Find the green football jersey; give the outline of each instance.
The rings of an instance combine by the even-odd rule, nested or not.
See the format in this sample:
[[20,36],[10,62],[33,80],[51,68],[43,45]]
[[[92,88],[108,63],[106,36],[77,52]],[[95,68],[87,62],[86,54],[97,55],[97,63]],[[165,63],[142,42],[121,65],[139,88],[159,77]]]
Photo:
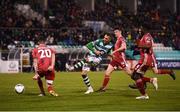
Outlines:
[[89,50],[90,55],[95,56],[96,56],[95,52],[93,51],[97,50],[102,52],[101,53],[100,57],[102,57],[104,55],[110,54],[113,47],[113,44],[110,42],[107,44],[104,43],[103,39],[98,39],[95,41],[91,42],[86,45],[86,46]]

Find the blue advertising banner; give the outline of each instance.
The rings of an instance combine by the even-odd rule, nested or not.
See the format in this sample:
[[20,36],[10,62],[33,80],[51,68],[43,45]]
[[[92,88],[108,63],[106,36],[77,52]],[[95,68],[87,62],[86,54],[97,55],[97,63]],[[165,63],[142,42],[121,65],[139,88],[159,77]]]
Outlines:
[[166,69],[164,68],[170,69],[168,68],[173,69],[180,69],[180,60],[157,60],[158,64],[157,63],[158,68],[161,68]]

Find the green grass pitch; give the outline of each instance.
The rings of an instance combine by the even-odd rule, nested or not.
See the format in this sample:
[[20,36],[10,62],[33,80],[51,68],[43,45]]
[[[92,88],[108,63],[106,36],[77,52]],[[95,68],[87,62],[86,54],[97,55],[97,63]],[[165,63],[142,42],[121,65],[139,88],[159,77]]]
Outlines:
[[[161,76],[159,75],[155,75],[150,71],[147,72],[146,76],[154,77],[158,77],[159,88],[158,91],[155,91],[152,85],[148,84],[147,91],[151,99],[147,100],[136,100],[135,97],[140,95],[138,91],[128,88],[128,84],[133,82],[124,72],[120,71],[113,72],[107,91],[103,93],[99,93],[95,92],[88,95],[84,95],[86,88],[81,79],[80,72],[60,72],[56,73],[56,78],[54,83],[55,89],[59,94],[61,96],[55,97],[51,96],[47,94],[47,96],[43,97],[37,96],[39,92],[38,85],[37,87],[36,81],[32,81],[33,73],[11,74],[0,74],[0,111],[9,111],[13,110],[20,111],[31,111],[35,110],[38,111],[42,111],[46,110],[48,111],[59,110],[66,111],[64,110],[73,111],[122,111],[129,110],[127,111],[143,110],[147,111],[162,110],[162,111],[167,110],[180,110],[180,71],[176,71],[176,81],[172,80],[168,75]],[[90,72],[89,75],[94,90],[97,90],[101,86],[103,79],[103,72]],[[24,84],[25,88],[25,92],[22,94],[16,94],[14,90],[14,86],[19,83]]]

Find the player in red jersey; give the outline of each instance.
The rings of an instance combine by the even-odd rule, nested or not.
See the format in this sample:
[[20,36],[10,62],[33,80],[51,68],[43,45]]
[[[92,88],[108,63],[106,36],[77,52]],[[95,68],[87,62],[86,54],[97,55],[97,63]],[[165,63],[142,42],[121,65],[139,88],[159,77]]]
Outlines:
[[39,96],[44,96],[45,94],[44,87],[43,89],[43,84],[41,78],[44,77],[45,77],[48,91],[52,96],[58,96],[58,95],[53,89],[53,83],[55,76],[55,72],[54,68],[55,64],[55,51],[53,49],[49,48],[45,45],[45,41],[44,38],[40,37],[39,44],[39,46],[38,47],[33,49],[32,53],[33,59],[33,67],[34,65],[35,74],[33,78],[35,80],[37,80],[38,85],[40,89],[40,93]]
[[[175,78],[175,74],[172,70],[164,69],[158,69],[157,67],[157,63],[154,52],[153,51],[153,43],[154,45],[153,39],[150,33],[146,33],[141,39],[139,43],[139,47],[141,48],[140,53],[141,57],[146,57],[143,55],[147,55],[146,64],[147,67],[148,65],[148,68],[152,68],[153,72],[156,74],[164,75],[166,74],[170,75],[173,79],[174,81],[176,77]],[[134,89],[137,88],[135,84],[133,85],[129,85],[129,87]],[[142,64],[144,59],[142,58],[141,58],[138,63],[139,65]],[[135,68],[136,70],[136,67]]]
[[157,78],[152,78],[144,77],[145,72],[149,69],[147,68],[152,68],[153,72],[157,73],[158,74],[166,73],[171,75],[175,75],[174,74],[171,70],[163,70],[157,69],[156,59],[154,54],[153,51],[152,47],[154,43],[153,40],[152,35],[151,37],[150,33],[146,33],[141,39],[139,43],[140,53],[140,59],[138,63],[135,67],[132,75],[132,79],[135,80],[137,88],[138,88],[142,96],[138,97],[135,98],[138,99],[149,99],[149,97],[146,93],[144,88],[144,84],[145,86],[146,82],[149,82],[153,84],[156,90],[158,89]]
[[152,40],[150,34],[145,34],[147,35],[144,35],[141,39],[139,43],[140,53],[140,60],[139,60],[137,65],[135,67],[133,73],[131,77],[136,83],[135,85],[139,90],[141,94],[141,96],[135,98],[138,99],[149,99],[149,97],[146,92],[144,86],[146,82],[149,82],[153,84],[156,90],[158,89],[157,78],[152,78],[144,77],[145,72],[146,72],[149,67],[155,66],[155,65],[154,61],[155,63],[154,56],[152,50],[150,46],[152,45],[152,41],[150,40]]
[[116,28],[114,31],[115,35],[117,39],[117,40],[114,47],[114,51],[111,53],[112,59],[108,66],[108,67],[105,72],[104,79],[102,86],[98,91],[105,91],[107,87],[108,81],[109,83],[111,73],[116,69],[114,68],[116,68],[120,67],[118,68],[122,69],[128,73],[128,75],[132,76],[131,75],[131,73],[132,73],[129,66],[128,65],[126,61],[125,54],[126,47],[126,43],[124,37],[122,35],[122,31],[120,29]]
[[155,74],[166,74],[170,75],[173,79],[174,81],[176,77],[175,76],[174,72],[172,70],[162,69],[158,69],[157,67],[157,63],[154,52],[153,51],[153,46],[154,42],[152,36],[151,37],[150,33],[146,33],[148,34],[145,34],[140,42],[140,46],[144,47],[143,46],[143,43],[147,43],[145,44],[146,46],[145,47],[149,48],[148,58],[148,62],[147,62],[150,66],[151,64],[152,69]]

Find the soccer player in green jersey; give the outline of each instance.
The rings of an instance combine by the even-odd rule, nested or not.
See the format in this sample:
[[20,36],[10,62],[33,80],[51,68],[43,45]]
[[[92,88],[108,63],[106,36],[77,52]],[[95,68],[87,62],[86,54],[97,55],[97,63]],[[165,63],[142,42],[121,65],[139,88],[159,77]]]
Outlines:
[[82,68],[82,72],[81,74],[84,82],[88,89],[87,90],[85,93],[85,94],[89,94],[93,92],[94,92],[94,91],[90,83],[90,81],[87,74],[90,69],[91,66],[97,66],[102,60],[102,56],[108,56],[111,52],[113,45],[111,41],[111,35],[107,33],[105,34],[103,39],[98,39],[87,44],[86,47],[87,48],[89,52],[87,56],[82,60],[74,65],[74,66],[69,68],[69,70],[73,70],[75,69]]

